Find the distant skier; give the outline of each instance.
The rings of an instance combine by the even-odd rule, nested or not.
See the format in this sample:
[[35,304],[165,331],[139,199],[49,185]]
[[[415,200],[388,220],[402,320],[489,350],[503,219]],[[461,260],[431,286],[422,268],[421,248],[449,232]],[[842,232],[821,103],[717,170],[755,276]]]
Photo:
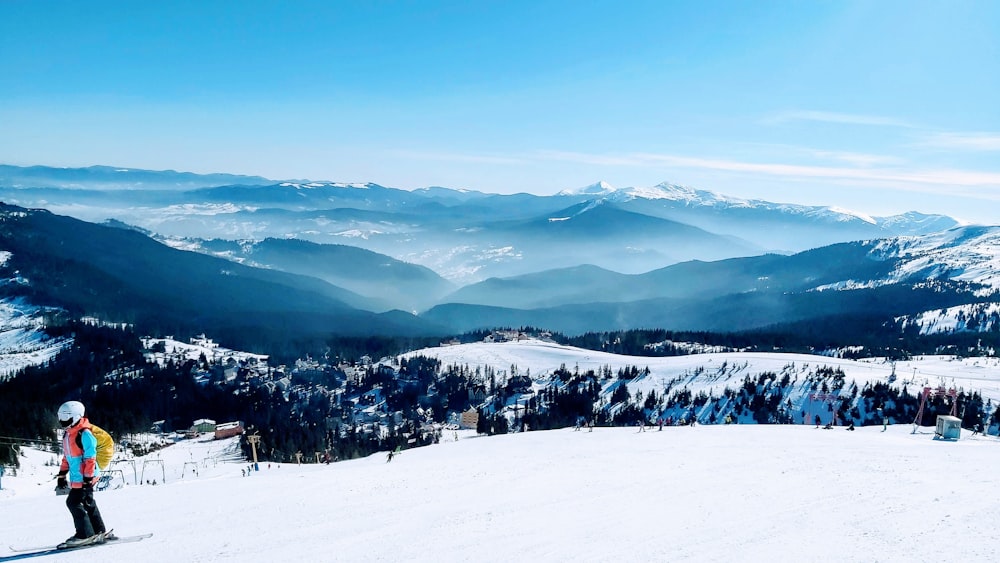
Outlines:
[[389,451],[387,455],[387,458],[386,463],[392,462],[391,461],[394,455],[394,451]]
[[100,469],[96,461],[97,451],[97,441],[86,417],[84,405],[77,401],[68,401],[60,406],[57,413],[60,424],[65,430],[62,445],[62,457],[58,477],[58,487],[69,486],[70,490],[67,497],[66,504],[73,517],[76,533],[65,541],[59,547],[74,547],[105,541],[107,529],[95,501],[93,487],[100,475]]
[[853,431],[855,430],[855,426],[853,421],[851,421],[849,425],[849,426],[845,429],[849,431]]

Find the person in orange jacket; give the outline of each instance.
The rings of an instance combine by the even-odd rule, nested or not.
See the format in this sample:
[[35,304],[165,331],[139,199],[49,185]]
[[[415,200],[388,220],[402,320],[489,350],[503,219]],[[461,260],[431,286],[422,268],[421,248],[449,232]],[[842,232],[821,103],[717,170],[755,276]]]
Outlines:
[[103,520],[95,501],[93,488],[100,475],[100,470],[96,462],[97,440],[90,428],[90,423],[86,417],[84,405],[77,401],[68,401],[58,408],[58,417],[61,425],[65,430],[62,443],[63,454],[58,475],[57,488],[69,488],[66,504],[73,517],[76,533],[65,541],[59,547],[74,547],[105,541],[107,531]]

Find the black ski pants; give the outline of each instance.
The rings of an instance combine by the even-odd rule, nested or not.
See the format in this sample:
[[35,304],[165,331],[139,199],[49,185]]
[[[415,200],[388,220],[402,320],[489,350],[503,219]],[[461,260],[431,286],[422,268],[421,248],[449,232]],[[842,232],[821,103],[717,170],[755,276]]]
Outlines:
[[72,488],[67,497],[66,504],[73,517],[77,538],[88,538],[98,533],[104,533],[106,528],[94,498],[93,488]]

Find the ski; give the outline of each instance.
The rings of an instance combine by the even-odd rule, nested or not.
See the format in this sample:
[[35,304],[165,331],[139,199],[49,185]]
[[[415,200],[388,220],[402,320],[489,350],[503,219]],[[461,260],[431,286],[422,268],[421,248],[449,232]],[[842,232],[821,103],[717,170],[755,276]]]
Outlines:
[[63,552],[80,550],[123,543],[131,543],[141,541],[153,536],[152,532],[143,534],[128,536],[120,536],[115,539],[107,540],[101,543],[91,543],[73,547],[58,547],[62,544],[21,548],[9,547],[15,554],[13,555],[0,557],[0,562],[13,561]]

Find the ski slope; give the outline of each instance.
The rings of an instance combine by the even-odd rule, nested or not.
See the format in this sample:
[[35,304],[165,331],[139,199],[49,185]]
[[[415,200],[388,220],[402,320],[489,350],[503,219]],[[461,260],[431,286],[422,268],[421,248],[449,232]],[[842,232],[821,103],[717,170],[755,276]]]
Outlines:
[[[126,487],[96,494],[106,522],[122,534],[154,532],[146,541],[45,557],[51,562],[132,561],[157,562],[294,561],[729,561],[995,561],[1000,553],[993,531],[1000,516],[1000,477],[992,468],[1000,455],[1000,439],[965,434],[957,443],[934,440],[929,428],[913,435],[911,426],[823,430],[808,426],[719,425],[669,428],[641,433],[634,428],[569,429],[485,437],[449,433],[441,444],[405,451],[388,464],[384,454],[327,465],[262,464],[261,471],[242,477],[246,464],[211,462],[216,442],[185,441],[156,453],[168,469],[167,483]],[[53,468],[42,465],[51,454],[32,453],[20,477],[4,477],[0,501],[0,555],[8,555],[6,545],[35,545],[61,540],[73,533],[71,520],[61,498],[51,494]],[[184,462],[204,461],[197,474],[176,477]]]
[[[323,465],[260,463],[261,470],[243,477],[249,463],[234,460],[236,440],[185,440],[133,461],[137,476],[125,465],[118,466],[129,485],[97,494],[106,522],[124,536],[150,531],[156,535],[142,542],[46,556],[46,561],[89,562],[95,560],[162,562],[315,561],[683,561],[994,561],[1000,554],[993,532],[1000,517],[1000,476],[993,469],[1000,457],[1000,438],[963,433],[958,442],[935,440],[932,427],[915,430],[911,424],[823,430],[812,425],[744,425],[675,427],[639,432],[637,428],[560,429],[479,438],[471,431],[446,431],[440,444],[405,451],[387,464],[385,452],[362,459]],[[439,357],[447,364],[487,365],[542,377],[564,364],[571,370],[648,366],[651,373],[628,383],[638,389],[655,389],[678,378],[695,389],[739,380],[746,374],[823,365],[840,367],[852,382],[887,381],[893,366],[880,360],[861,362],[817,356],[773,354],[711,354],[666,358],[627,357],[533,341],[451,346],[413,352]],[[4,475],[0,492],[0,558],[9,546],[39,545],[64,540],[73,530],[63,499],[52,494],[55,454],[26,450],[18,476]],[[947,384],[978,390],[995,402],[1000,395],[1000,366],[990,358],[924,357],[896,364],[897,385]]]

